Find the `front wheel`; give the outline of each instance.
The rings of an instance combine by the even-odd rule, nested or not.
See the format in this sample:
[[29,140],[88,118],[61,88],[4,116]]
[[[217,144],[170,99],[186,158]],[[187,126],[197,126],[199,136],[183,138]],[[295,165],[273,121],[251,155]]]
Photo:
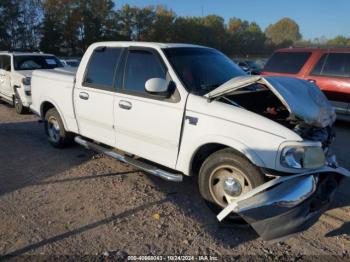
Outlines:
[[13,99],[14,101],[14,106],[17,114],[24,114],[26,110],[26,109],[23,105],[22,101],[16,89],[15,94]]
[[45,116],[45,131],[49,141],[51,145],[52,145],[57,148],[62,148],[72,143],[73,139],[73,135],[65,130],[62,120],[59,114],[55,108],[50,108],[47,112]]
[[[199,190],[202,196],[207,202],[210,208],[216,213],[220,212],[224,208],[230,203],[236,199],[241,195],[264,183],[265,181],[265,177],[263,173],[247,159],[232,149],[228,148],[228,149],[219,150],[208,157],[204,162],[200,170],[198,180],[199,186]],[[229,217],[235,220],[239,219],[239,215],[233,214]]]

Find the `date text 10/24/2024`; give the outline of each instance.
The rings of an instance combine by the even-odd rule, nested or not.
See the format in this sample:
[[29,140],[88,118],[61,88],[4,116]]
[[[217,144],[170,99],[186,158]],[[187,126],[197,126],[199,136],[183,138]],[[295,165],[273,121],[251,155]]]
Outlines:
[[128,261],[217,261],[218,259],[218,257],[214,256],[209,256],[205,255],[201,256],[184,256],[170,255],[168,256],[128,256]]

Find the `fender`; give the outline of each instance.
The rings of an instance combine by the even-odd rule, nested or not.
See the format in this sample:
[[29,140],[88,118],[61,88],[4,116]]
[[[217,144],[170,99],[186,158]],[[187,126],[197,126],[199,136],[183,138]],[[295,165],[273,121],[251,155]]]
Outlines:
[[48,102],[52,104],[58,112],[62,120],[65,130],[69,130],[67,126],[66,119],[65,121],[64,115],[61,110],[55,102],[49,98],[45,97],[39,99],[42,101],[43,101],[40,106],[40,115],[43,120],[44,120],[45,116],[43,114],[43,107],[44,103]]
[[246,145],[237,140],[236,140],[231,137],[222,136],[214,135],[209,135],[200,138],[196,140],[188,146],[181,146],[180,152],[176,166],[176,170],[182,171],[186,175],[190,175],[191,167],[193,159],[197,152],[198,152],[199,148],[205,145],[214,143],[223,145],[234,149],[241,153],[248,158],[251,162],[257,166],[262,167],[266,166],[262,159],[256,154],[254,150],[251,149]]

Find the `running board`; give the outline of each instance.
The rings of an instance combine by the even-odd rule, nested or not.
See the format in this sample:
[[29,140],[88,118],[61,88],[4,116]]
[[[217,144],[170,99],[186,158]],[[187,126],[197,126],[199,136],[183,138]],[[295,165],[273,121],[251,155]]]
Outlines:
[[148,173],[161,178],[168,181],[177,182],[182,182],[183,178],[183,174],[177,174],[168,172],[157,167],[137,160],[130,157],[119,154],[109,149],[97,144],[88,141],[79,136],[76,136],[74,140],[76,140],[74,141],[80,145],[81,145],[87,149],[91,149],[98,152],[102,153],[108,156],[128,164]]

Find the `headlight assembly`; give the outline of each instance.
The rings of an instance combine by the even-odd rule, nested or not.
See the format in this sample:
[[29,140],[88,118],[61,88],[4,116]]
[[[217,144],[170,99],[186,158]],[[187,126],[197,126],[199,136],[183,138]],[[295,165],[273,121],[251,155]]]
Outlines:
[[301,169],[307,169],[318,168],[324,166],[325,162],[325,155],[321,147],[313,146],[287,146],[282,150],[281,159],[281,165],[288,168]]
[[22,79],[22,83],[25,85],[31,85],[31,77],[26,77]]

